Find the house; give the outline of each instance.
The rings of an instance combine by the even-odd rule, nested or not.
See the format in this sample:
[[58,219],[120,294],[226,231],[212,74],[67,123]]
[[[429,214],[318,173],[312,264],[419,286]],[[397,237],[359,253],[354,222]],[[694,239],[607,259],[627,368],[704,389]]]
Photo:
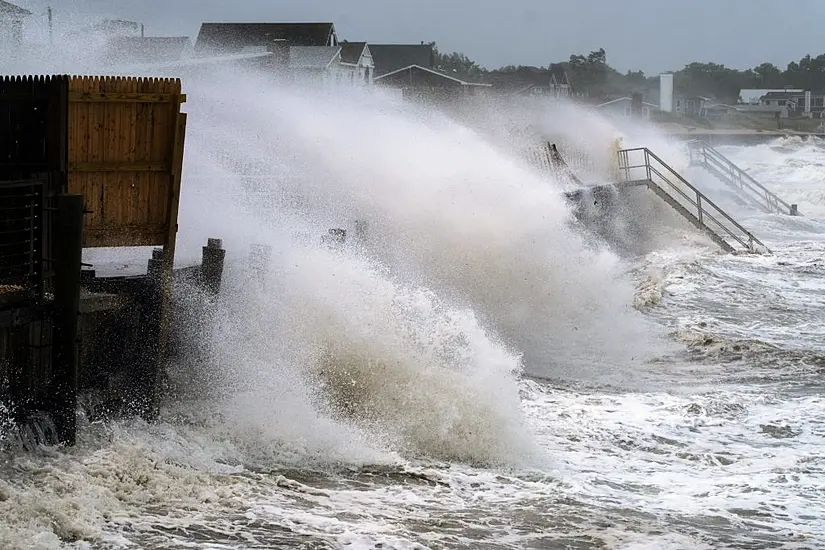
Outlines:
[[431,99],[451,99],[476,95],[490,88],[491,84],[468,82],[436,69],[417,65],[412,65],[377,76],[374,80],[376,84],[401,90],[404,97],[419,97]]
[[24,22],[33,15],[30,11],[5,1],[0,0],[0,48],[20,46],[22,40],[22,34]]
[[413,66],[429,69],[435,69],[435,53],[432,45],[422,43],[413,45],[399,44],[370,44],[369,48],[371,53],[374,65],[375,77],[379,77],[395,71]]
[[[597,109],[605,115],[611,118],[630,118],[632,114],[632,109],[633,99],[630,97],[621,97],[598,105]],[[649,119],[652,113],[660,109],[657,105],[647,102],[641,101],[641,117],[645,119]]]
[[549,85],[551,95],[557,98],[568,98],[573,94],[573,89],[568,74],[564,65],[560,63],[550,64],[549,70],[551,74],[550,87]]
[[758,105],[760,104],[760,100],[767,94],[771,92],[792,92],[803,93],[805,90],[799,89],[784,88],[786,89],[741,89],[739,93],[739,104]]
[[366,42],[351,42],[343,41],[341,44],[341,63],[343,66],[351,69],[355,80],[368,84],[372,84],[374,76],[375,67],[371,49]]
[[202,23],[194,48],[195,54],[200,56],[237,54],[257,48],[269,49],[279,42],[283,42],[288,46],[319,47],[335,47],[339,45],[333,23]]
[[350,84],[355,83],[356,67],[351,65],[343,65],[342,60],[342,46],[289,46],[286,65],[289,70],[290,77],[294,80],[308,80],[321,81],[324,85],[339,84]]
[[105,48],[103,57],[106,62],[113,63],[163,63],[180,60],[188,53],[191,47],[191,43],[188,37],[154,37],[132,36],[118,36],[109,39]]
[[678,94],[673,96],[673,112],[684,116],[703,117],[707,116],[706,108],[712,101],[709,97],[694,95],[686,95]]
[[422,43],[417,45],[391,44],[369,45],[375,68],[374,84],[401,90],[404,97],[425,97],[429,99],[447,99],[476,94],[491,87],[491,85],[466,80],[435,68],[435,53],[432,45]]
[[489,74],[487,79],[496,91],[510,95],[541,96],[559,98],[571,97],[572,89],[564,64],[552,64],[549,69],[545,69],[534,67],[520,67],[512,71],[494,71]]
[[815,117],[822,118],[825,113],[825,94],[821,93],[813,93],[810,91],[772,91],[765,94],[759,99],[759,105],[766,107],[783,107],[787,108],[787,116],[792,117]]

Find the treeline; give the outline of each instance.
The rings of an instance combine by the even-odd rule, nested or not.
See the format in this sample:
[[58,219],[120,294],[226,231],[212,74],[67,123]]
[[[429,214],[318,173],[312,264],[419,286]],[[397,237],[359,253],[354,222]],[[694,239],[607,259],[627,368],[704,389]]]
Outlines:
[[[693,62],[674,72],[674,88],[678,94],[710,96],[722,102],[734,103],[739,100],[739,91],[744,88],[777,88],[790,87],[821,92],[825,91],[825,53],[814,57],[808,54],[798,61],[790,62],[784,70],[771,63],[763,63],[752,69],[740,70],[727,67],[721,64]],[[557,63],[565,68],[574,87],[578,93],[599,98],[609,98],[658,88],[658,75],[649,77],[641,71],[618,72],[608,64],[606,51],[602,47],[585,55],[573,54],[568,60]],[[433,42],[437,67],[448,72],[473,80],[483,80],[494,74],[514,72],[524,68],[549,70],[553,64],[543,67],[507,66],[492,70],[479,65],[462,53],[440,53]]]

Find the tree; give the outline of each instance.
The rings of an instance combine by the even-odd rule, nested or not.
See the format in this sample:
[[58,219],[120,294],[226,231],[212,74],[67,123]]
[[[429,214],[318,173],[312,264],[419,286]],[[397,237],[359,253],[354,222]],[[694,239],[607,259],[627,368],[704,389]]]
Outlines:
[[457,52],[453,52],[449,54],[442,54],[438,49],[434,41],[431,43],[433,50],[436,68],[447,73],[451,73],[460,78],[477,78],[487,72],[487,70],[470,59],[465,54]]

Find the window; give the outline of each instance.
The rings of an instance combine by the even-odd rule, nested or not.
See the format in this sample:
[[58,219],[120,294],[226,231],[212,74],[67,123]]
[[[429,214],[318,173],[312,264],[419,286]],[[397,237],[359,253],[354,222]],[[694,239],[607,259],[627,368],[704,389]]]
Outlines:
[[625,116],[630,117],[631,115],[631,107],[627,106],[625,109]]
[[642,113],[643,117],[649,117],[649,108],[645,107],[642,108]]
[[778,103],[779,106],[786,106],[786,103],[788,103],[784,100],[779,100]]

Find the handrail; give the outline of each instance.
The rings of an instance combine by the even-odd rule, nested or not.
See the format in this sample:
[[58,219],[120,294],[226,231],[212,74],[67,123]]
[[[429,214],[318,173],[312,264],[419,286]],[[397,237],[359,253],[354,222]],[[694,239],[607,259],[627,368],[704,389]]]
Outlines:
[[[768,250],[767,246],[746,229],[660,158],[646,147],[630,149],[619,150],[620,160],[620,169],[624,171],[626,179],[629,179],[630,170],[644,168],[647,172],[647,179],[651,184],[661,187],[652,179],[654,174],[665,182],[697,210],[697,218],[700,224],[712,231],[706,223],[705,218],[709,219],[726,234],[751,252],[755,251],[755,243]],[[688,195],[652,164],[650,159],[654,160],[663,168],[695,194],[695,200]],[[747,238],[747,242],[714,216],[704,205],[708,205],[725,219],[735,228],[743,233]],[[644,165],[630,165],[629,153],[642,151],[644,155]]]
[[699,140],[691,140],[687,144],[691,150],[701,150],[705,166],[709,165],[711,159],[715,164],[717,169],[722,172],[729,172],[730,183],[739,183],[740,188],[747,189],[758,196],[766,202],[769,211],[788,213],[798,215],[798,211],[791,205],[783,200],[753,177],[715,149],[703,141]]

